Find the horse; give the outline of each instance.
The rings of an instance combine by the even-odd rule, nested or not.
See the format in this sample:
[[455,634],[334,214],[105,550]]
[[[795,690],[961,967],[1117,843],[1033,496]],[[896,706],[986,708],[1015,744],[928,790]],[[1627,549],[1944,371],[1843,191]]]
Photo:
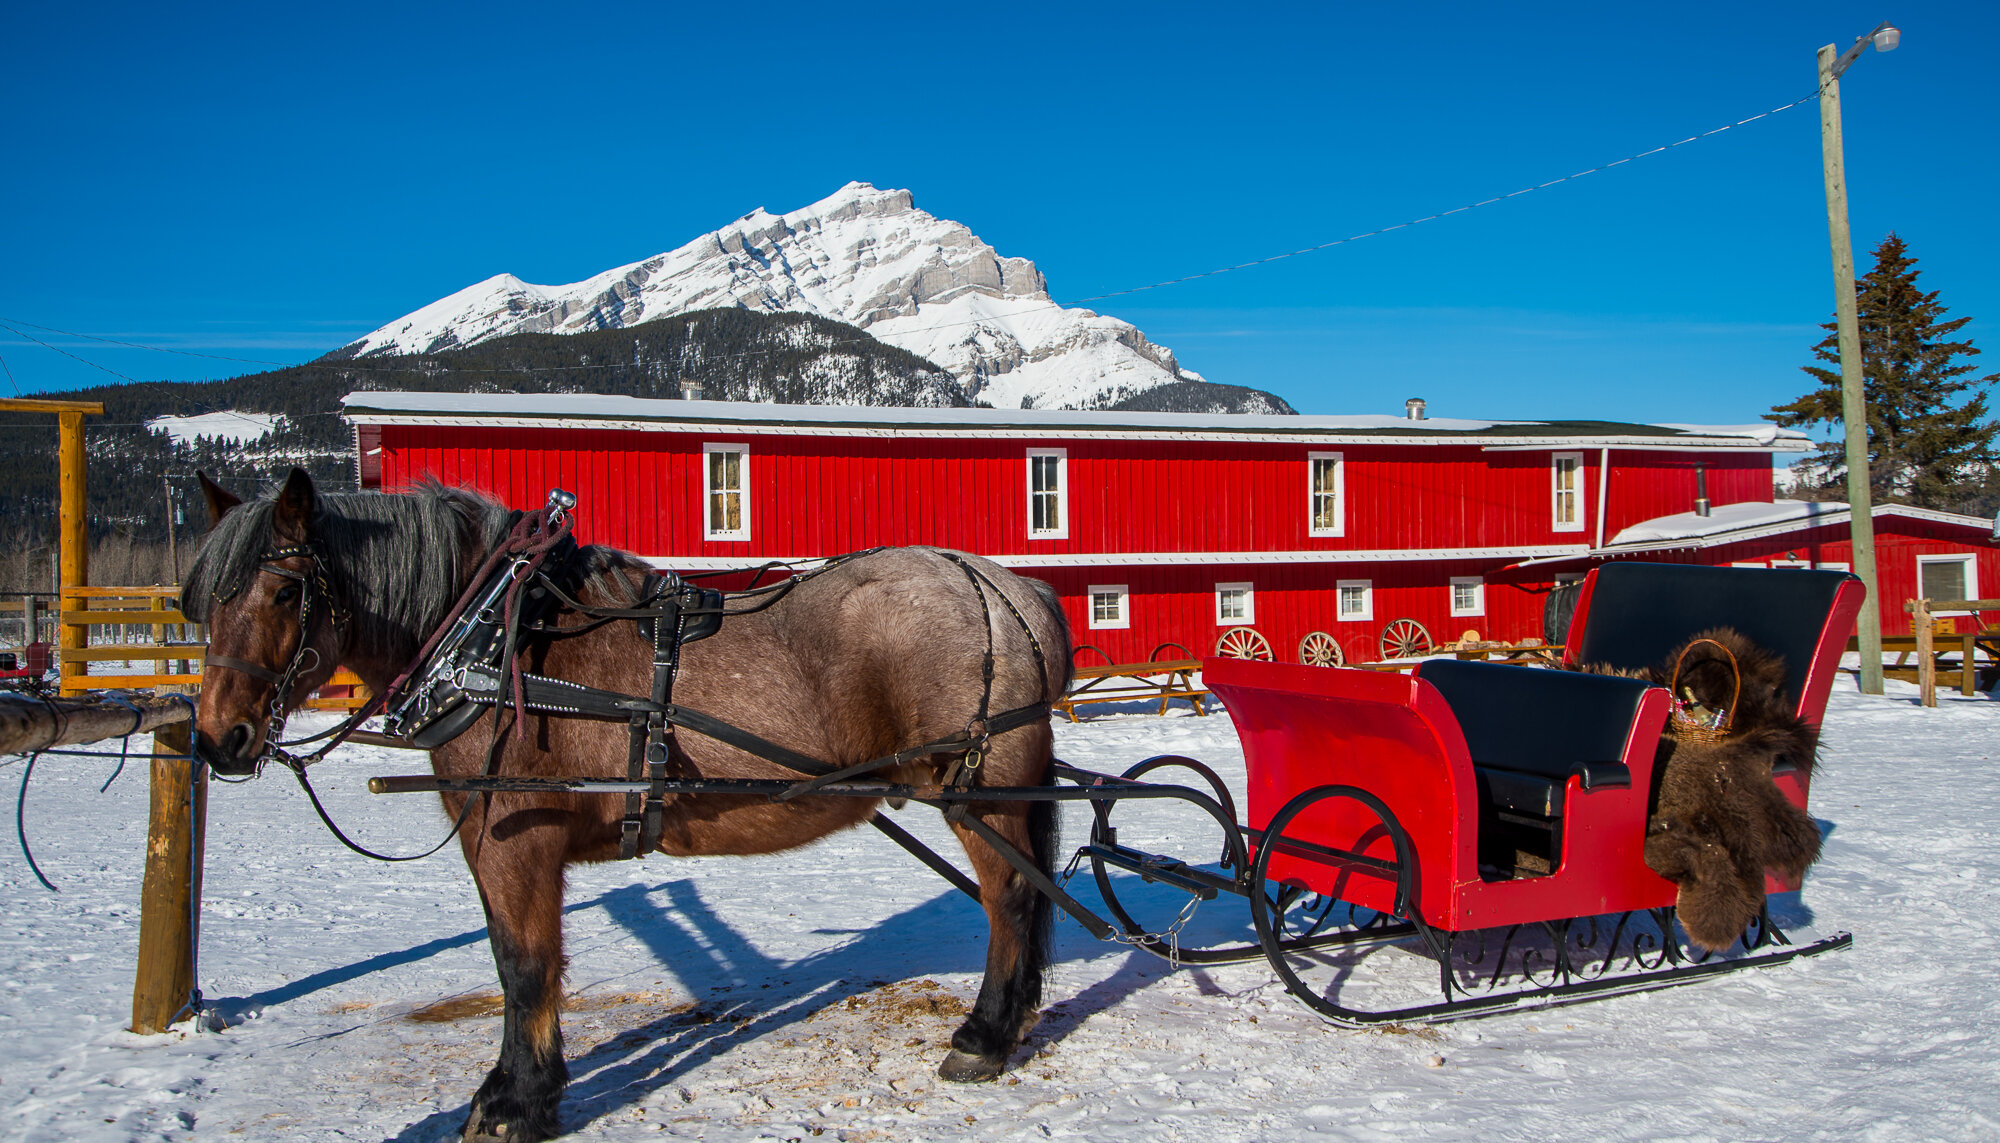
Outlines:
[[[714,634],[684,645],[673,700],[834,767],[857,765],[965,731],[988,695],[995,710],[1054,702],[1068,685],[1070,631],[1051,587],[976,556],[917,546],[868,552],[797,579],[787,595],[761,611],[728,615]],[[247,503],[201,477],[212,521],[184,583],[182,608],[210,634],[193,740],[196,757],[224,776],[256,773],[284,713],[344,665],[379,695],[409,666],[519,514],[475,492],[428,483],[406,492],[322,493],[296,468],[277,492]],[[564,960],[561,924],[565,867],[619,856],[623,796],[564,792],[441,794],[484,908],[505,1005],[500,1056],[472,1099],[463,1139],[521,1141],[553,1137],[567,1073],[559,1018]],[[1050,901],[963,820],[955,820],[990,927],[984,978],[974,1007],[954,1034],[938,1075],[958,1082],[996,1079],[1038,1018],[1052,924]],[[466,733],[430,751],[438,777],[627,777],[628,723],[548,714],[495,707],[491,732]],[[872,818],[879,801],[855,796],[764,797],[706,793],[668,797],[654,851],[670,855],[764,854],[790,849]],[[654,642],[635,620],[596,621],[564,604],[520,642],[519,660],[541,675],[642,697],[652,687]],[[631,609],[654,569],[633,555],[602,546],[578,546],[552,574],[574,604]],[[1053,761],[1053,733],[1046,712],[986,742],[979,781],[992,786],[1042,785]],[[1059,841],[1051,802],[981,801],[965,812],[1049,873]],[[799,780],[800,774],[709,737],[677,734],[672,778]],[[954,758],[923,754],[875,773],[893,782],[936,783]]]

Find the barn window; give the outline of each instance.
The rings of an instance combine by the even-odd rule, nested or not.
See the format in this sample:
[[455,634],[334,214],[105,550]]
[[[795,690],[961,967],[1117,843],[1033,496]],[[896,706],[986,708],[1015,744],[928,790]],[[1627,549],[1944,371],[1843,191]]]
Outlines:
[[1970,554],[1917,557],[1919,586],[1922,597],[1928,600],[1969,600],[1977,598],[1974,556]]
[[1220,583],[1215,584],[1216,621],[1219,626],[1255,623],[1253,584],[1246,582]]
[[1066,490],[1066,449],[1031,449],[1027,451],[1028,468],[1029,536],[1037,538],[1064,538],[1067,534]]
[[747,485],[747,447],[741,444],[704,443],[704,497],[707,540],[746,540],[750,538],[749,504],[745,494]]
[[1582,531],[1583,525],[1580,496],[1580,485],[1582,474],[1582,453],[1575,452],[1552,454],[1553,531]]
[[1313,536],[1339,536],[1344,534],[1344,470],[1342,453],[1312,452],[1309,456],[1309,534]]
[[1088,589],[1090,612],[1088,625],[1090,629],[1125,629],[1130,627],[1127,585],[1091,585]]
[[1450,616],[1457,617],[1484,616],[1483,581],[1480,577],[1450,577]]
[[1372,582],[1367,580],[1339,580],[1337,584],[1337,603],[1336,618],[1340,620],[1373,620],[1372,596]]

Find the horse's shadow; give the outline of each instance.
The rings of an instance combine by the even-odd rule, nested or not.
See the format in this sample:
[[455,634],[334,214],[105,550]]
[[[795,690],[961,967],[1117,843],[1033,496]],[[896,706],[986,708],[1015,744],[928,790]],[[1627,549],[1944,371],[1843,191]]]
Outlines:
[[[712,1060],[890,982],[928,973],[980,973],[984,967],[987,929],[982,909],[961,894],[947,891],[863,930],[814,930],[832,936],[851,933],[853,939],[789,962],[769,955],[716,914],[690,880],[624,886],[567,907],[566,913],[600,906],[611,920],[645,945],[654,962],[668,967],[698,999],[696,1006],[630,1027],[568,1061],[572,1076],[563,1104],[564,1130],[571,1131],[630,1108]],[[1155,975],[1140,968],[1144,955],[1134,952],[1108,977],[1053,1005],[1016,1056],[1017,1062],[1066,1037],[1089,1018],[1142,988]],[[451,1134],[469,1113],[469,1101],[409,1125],[386,1143],[425,1143]],[[1059,928],[1056,960],[1079,959],[1092,944],[1076,930]]]

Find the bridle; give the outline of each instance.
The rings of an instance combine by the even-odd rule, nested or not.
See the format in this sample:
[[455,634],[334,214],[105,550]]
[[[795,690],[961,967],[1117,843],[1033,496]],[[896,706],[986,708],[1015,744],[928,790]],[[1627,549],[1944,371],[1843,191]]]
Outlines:
[[[345,632],[350,614],[341,605],[326,574],[327,561],[311,541],[260,553],[254,569],[293,580],[300,585],[297,648],[283,671],[278,673],[258,664],[211,652],[205,658],[206,664],[232,670],[274,686],[263,750],[257,761],[258,771],[272,755],[283,731],[291,703],[291,697],[300,676],[321,664],[319,653],[311,646],[315,619],[323,610],[332,624],[337,639]],[[305,571],[283,566],[280,561],[306,559]],[[241,588],[226,597],[212,596],[212,602],[221,603],[239,593]]]

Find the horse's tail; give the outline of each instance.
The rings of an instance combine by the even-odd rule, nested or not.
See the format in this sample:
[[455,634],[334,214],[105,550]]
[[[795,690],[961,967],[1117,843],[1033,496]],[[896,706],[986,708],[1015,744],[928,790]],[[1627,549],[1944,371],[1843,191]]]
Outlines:
[[1055,675],[1050,681],[1053,689],[1043,697],[1045,701],[1054,702],[1067,692],[1071,680],[1072,664],[1071,630],[1065,613],[1061,606],[1056,589],[1046,581],[1031,577],[1024,577],[1044,607],[1056,629],[1059,646],[1050,648],[1050,668]]

